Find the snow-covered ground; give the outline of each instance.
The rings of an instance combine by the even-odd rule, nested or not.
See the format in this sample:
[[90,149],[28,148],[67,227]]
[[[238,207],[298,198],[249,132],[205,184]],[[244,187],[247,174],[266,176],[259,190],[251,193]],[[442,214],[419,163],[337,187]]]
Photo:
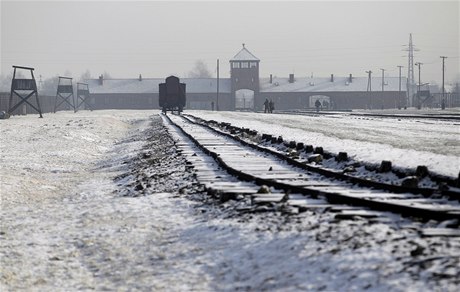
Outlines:
[[317,115],[312,116],[234,112],[186,111],[189,113],[208,120],[212,119],[221,122],[228,122],[236,126],[254,129],[262,133],[266,133],[282,137],[286,140],[293,140],[315,146],[321,146],[327,151],[335,153],[345,151],[353,159],[379,164],[383,160],[390,160],[395,167],[410,168],[414,169],[419,165],[425,165],[432,171],[439,174],[458,177],[460,169],[460,124],[452,121],[439,121],[419,119],[380,118],[374,117],[350,116],[346,114],[338,115]]
[[[116,290],[205,291],[264,290],[292,291],[305,290],[430,290],[459,291],[460,240],[456,238],[421,238],[418,233],[424,224],[411,222],[394,215],[398,224],[362,220],[338,222],[330,212],[306,212],[296,216],[288,216],[278,213],[239,215],[231,210],[234,200],[223,204],[209,203],[206,194],[196,193],[192,175],[185,170],[183,161],[154,111],[83,111],[78,113],[62,112],[47,114],[43,120],[33,116],[22,116],[0,121],[0,193],[1,197],[0,256],[0,291],[30,290],[35,291]],[[141,182],[145,187],[141,190],[136,188]]]

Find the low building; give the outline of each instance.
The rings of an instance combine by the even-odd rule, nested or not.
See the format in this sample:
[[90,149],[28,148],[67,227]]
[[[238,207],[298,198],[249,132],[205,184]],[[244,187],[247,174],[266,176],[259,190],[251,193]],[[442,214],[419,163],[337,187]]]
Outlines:
[[[292,74],[287,78],[262,78],[260,82],[260,93],[256,95],[256,109],[262,109],[265,98],[275,102],[275,109],[282,110],[314,108],[317,99],[325,106],[330,109],[344,109],[395,108],[405,106],[406,92],[403,88],[399,89],[399,77],[386,77],[384,81],[383,92],[382,89],[382,79],[372,77],[370,83],[368,77],[353,77],[351,74],[347,77],[336,77],[332,75],[328,78],[317,77],[313,78],[309,77],[303,77],[297,78]],[[406,80],[402,78],[401,83],[402,88]],[[368,84],[370,84],[372,91],[367,91]]]
[[[159,84],[165,82],[165,78],[147,78],[125,79],[104,79],[102,76],[98,79],[94,79],[86,80],[90,90],[90,103],[93,109],[159,109]],[[219,79],[219,99],[217,99],[217,80],[214,78],[180,78],[181,82],[186,84],[186,95],[187,97],[186,108],[191,109],[201,109],[212,110],[213,105],[216,109],[218,105],[223,110],[228,110],[232,109],[230,93],[230,79]]]
[[[230,60],[230,78],[220,78],[218,88],[216,78],[181,78],[181,82],[185,83],[187,87],[186,92],[187,101],[186,108],[212,110],[213,108],[221,110],[263,110],[263,105],[266,99],[273,101],[277,110],[288,110],[314,108],[314,104],[318,99],[324,108],[335,109],[395,108],[406,106],[406,78],[392,77],[371,77],[355,77],[351,75],[344,77],[337,77],[332,74],[328,77],[297,77],[291,74],[285,78],[274,77],[260,78],[259,74],[260,60],[250,52],[243,44],[243,48]],[[164,82],[165,78],[149,78],[121,79],[105,79],[101,76],[97,79],[87,80],[91,94],[90,103],[94,109],[158,109],[158,84]]]

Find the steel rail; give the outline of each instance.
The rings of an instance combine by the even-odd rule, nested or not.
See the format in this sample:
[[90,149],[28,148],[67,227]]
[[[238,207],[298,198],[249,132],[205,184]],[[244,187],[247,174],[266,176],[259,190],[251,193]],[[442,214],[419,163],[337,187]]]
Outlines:
[[[301,168],[305,170],[315,172],[328,177],[345,181],[362,186],[385,190],[396,193],[411,193],[420,194],[426,197],[429,197],[436,193],[446,196],[452,199],[460,201],[460,193],[452,190],[441,190],[430,188],[414,188],[397,185],[388,184],[367,179],[361,178],[346,174],[341,171],[336,171],[317,166],[309,165],[278,152],[265,147],[262,147],[253,143],[250,143],[239,137],[216,129],[206,124],[200,124],[220,134],[236,140],[244,145],[252,148],[275,156],[294,166]],[[190,115],[185,115],[201,121],[203,119]],[[196,122],[189,119],[190,122],[195,123]]]
[[[460,208],[456,206],[446,210],[436,210],[432,208],[411,206],[409,201],[404,202],[404,199],[398,200],[397,204],[394,199],[391,202],[363,197],[347,195],[338,191],[302,186],[298,186],[287,183],[260,177],[253,175],[231,166],[216,152],[201,144],[194,136],[172,120],[169,116],[166,116],[167,120],[174,125],[199,148],[205,153],[210,156],[224,169],[229,173],[244,181],[252,181],[259,185],[263,184],[290,192],[299,193],[314,197],[322,196],[332,203],[348,204],[368,207],[375,210],[397,213],[407,216],[421,218],[428,220],[432,219],[437,220],[448,220],[455,219],[460,220]],[[243,146],[247,146],[256,151],[262,151],[271,154],[282,161],[288,162],[282,154],[271,151],[266,151],[267,149],[255,147],[257,146],[237,139],[229,134],[216,130],[211,127],[194,122],[184,117],[180,117],[187,123],[208,130],[218,135],[229,138],[239,143]],[[370,195],[368,197],[372,196],[373,189],[368,187],[363,187],[362,191],[369,191]],[[339,185],[339,187],[346,188],[348,184],[350,190],[354,184],[349,183]],[[326,170],[321,169],[317,172],[324,176]],[[297,160],[294,165],[290,165],[296,167],[301,165]],[[337,172],[329,178],[337,179]],[[310,170],[303,167],[299,167],[303,170]],[[390,195],[395,191],[388,193],[384,193]]]

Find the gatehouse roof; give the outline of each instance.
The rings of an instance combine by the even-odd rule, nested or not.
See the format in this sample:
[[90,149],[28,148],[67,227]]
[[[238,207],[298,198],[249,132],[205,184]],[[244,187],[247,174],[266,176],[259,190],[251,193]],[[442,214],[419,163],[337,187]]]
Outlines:
[[243,44],[243,48],[230,60],[230,62],[235,61],[259,61],[261,60],[256,57],[250,52],[245,48],[245,44]]

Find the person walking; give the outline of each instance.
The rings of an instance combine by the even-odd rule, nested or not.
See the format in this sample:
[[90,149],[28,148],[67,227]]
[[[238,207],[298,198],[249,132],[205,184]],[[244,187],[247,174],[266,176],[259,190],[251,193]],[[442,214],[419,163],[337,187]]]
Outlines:
[[319,109],[321,105],[321,102],[318,100],[320,99],[316,100],[315,105],[317,113],[318,111],[319,113]]
[[269,102],[267,98],[266,99],[264,103],[264,113],[268,113],[266,112],[269,111]]

